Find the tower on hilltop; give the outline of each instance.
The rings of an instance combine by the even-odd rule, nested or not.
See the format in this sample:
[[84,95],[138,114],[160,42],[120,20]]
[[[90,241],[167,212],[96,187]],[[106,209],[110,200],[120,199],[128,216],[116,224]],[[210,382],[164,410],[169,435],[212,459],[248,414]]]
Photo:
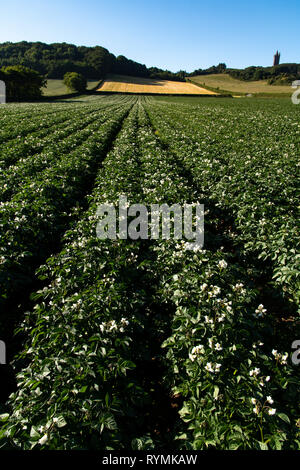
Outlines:
[[278,49],[275,55],[274,54],[273,66],[279,65],[280,59],[280,53],[278,53]]

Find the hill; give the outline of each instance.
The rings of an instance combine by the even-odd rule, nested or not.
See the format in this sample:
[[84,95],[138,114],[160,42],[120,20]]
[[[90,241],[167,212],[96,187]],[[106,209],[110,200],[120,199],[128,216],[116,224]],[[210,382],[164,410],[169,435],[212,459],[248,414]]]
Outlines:
[[218,66],[213,66],[206,69],[196,69],[194,72],[184,75],[190,78],[197,76],[221,74],[228,74],[233,78],[244,81],[257,81],[268,80],[268,84],[273,85],[291,85],[293,81],[300,79],[300,64],[294,63],[284,63],[273,66],[261,67],[263,66],[251,66],[241,69],[227,68],[226,63],[219,63]]
[[223,92],[246,95],[244,94],[275,95],[290,95],[292,92],[291,86],[279,86],[281,85],[276,86],[268,84],[267,80],[249,81],[239,80],[232,77],[228,74],[225,73],[221,74],[202,75],[191,77],[189,80],[201,86],[202,85],[216,91]]

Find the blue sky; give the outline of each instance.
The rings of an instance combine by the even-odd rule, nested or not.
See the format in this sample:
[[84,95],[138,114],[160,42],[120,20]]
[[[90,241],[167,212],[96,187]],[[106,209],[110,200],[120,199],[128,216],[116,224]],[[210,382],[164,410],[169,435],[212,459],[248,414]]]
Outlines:
[[300,62],[299,43],[300,15],[300,1],[262,0],[217,0],[213,1],[191,0],[84,0],[10,0],[1,5],[0,42],[16,41],[66,42],[74,44],[91,46],[98,45],[104,46],[116,55],[122,55],[150,66],[155,66],[175,71],[182,69],[190,72],[197,68],[205,68],[223,61],[230,67],[243,68],[250,65],[271,65],[274,52],[279,49],[281,53],[281,62]]

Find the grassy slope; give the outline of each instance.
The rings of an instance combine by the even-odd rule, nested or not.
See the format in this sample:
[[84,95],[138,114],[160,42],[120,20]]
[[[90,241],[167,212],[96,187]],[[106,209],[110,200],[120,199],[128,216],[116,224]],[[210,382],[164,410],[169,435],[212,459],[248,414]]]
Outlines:
[[[70,94],[71,93],[64,84],[63,80],[57,79],[49,79],[47,82],[47,88],[43,88],[43,94],[46,96],[57,96],[61,95]],[[88,85],[87,89],[90,90],[98,85],[99,81],[93,80],[88,80]]]
[[264,80],[260,81],[255,81],[251,82],[241,81],[233,78],[227,74],[213,74],[211,75],[206,75],[191,77],[191,80],[197,84],[206,86],[224,92],[229,92],[235,94],[246,94],[250,93],[255,94],[286,95],[291,95],[293,90],[290,86],[276,86],[268,85],[267,81]]

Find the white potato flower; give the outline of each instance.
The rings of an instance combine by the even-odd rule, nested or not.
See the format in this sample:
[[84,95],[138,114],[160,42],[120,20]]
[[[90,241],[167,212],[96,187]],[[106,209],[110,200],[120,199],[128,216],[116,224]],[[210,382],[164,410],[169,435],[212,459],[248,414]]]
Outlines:
[[219,268],[222,269],[226,269],[226,268],[228,265],[228,263],[224,260],[220,260],[218,263]]
[[259,372],[260,374],[260,369],[258,368],[254,368],[256,369],[252,369],[249,373],[250,376],[258,376]]

